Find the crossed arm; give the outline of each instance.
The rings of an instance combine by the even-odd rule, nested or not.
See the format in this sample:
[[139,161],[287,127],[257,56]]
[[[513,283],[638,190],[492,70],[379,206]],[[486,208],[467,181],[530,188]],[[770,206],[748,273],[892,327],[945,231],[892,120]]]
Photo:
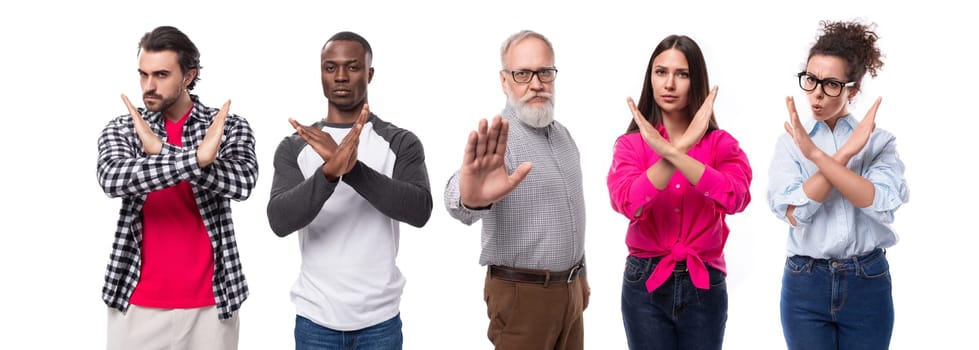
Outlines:
[[[420,227],[427,223],[432,209],[432,200],[423,149],[420,141],[411,132],[403,131],[392,138],[393,147],[397,152],[392,177],[376,171],[357,159],[357,149],[363,127],[369,117],[369,107],[365,104],[359,117],[352,128],[338,145],[328,133],[314,127],[301,125],[294,120],[289,120],[304,143],[288,138],[282,142],[277,150],[275,160],[275,172],[270,200],[267,209],[270,224],[277,235],[285,236],[307,225],[314,220],[341,180],[347,184],[379,211],[390,218]],[[295,157],[307,143],[325,161],[319,174],[306,178],[302,174]]]
[[[802,188],[807,197],[818,202],[823,202],[832,190],[836,189],[848,200],[859,208],[866,208],[873,203],[876,191],[873,182],[846,167],[851,158],[860,152],[866,145],[875,127],[876,114],[882,98],[877,99],[843,146],[831,157],[816,146],[800,121],[793,98],[787,96],[786,104],[789,115],[789,121],[784,123],[785,130],[790,135],[802,154],[820,169],[802,184]],[[786,210],[785,217],[793,227],[799,224],[794,216],[796,205],[789,205]]]
[[254,135],[245,119],[235,119],[234,123],[226,124],[230,101],[226,102],[207,129],[205,136],[196,149],[168,144],[155,134],[136,109],[123,94],[122,99],[130,113],[130,118],[119,118],[108,124],[100,136],[98,143],[99,155],[97,165],[98,180],[104,191],[110,197],[136,196],[172,186],[181,181],[190,181],[201,188],[221,197],[239,200],[246,199],[256,184],[258,167],[254,149]]

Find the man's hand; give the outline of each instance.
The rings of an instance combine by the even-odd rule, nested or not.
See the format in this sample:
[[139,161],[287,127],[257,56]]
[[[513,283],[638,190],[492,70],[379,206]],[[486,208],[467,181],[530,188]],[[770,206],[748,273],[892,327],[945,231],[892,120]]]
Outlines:
[[143,146],[143,151],[148,155],[156,155],[160,153],[162,149],[163,143],[162,139],[154,133],[147,122],[141,117],[141,113],[133,106],[128,98],[124,93],[121,97],[129,112],[133,121],[135,131]]
[[332,181],[336,181],[342,176],[350,172],[356,164],[358,159],[358,151],[360,136],[364,126],[370,115],[369,105],[365,103],[359,116],[351,130],[347,134],[338,146],[333,158],[323,166],[323,172],[328,179]]
[[199,166],[203,168],[208,166],[215,161],[219,152],[221,142],[224,132],[224,128],[231,101],[227,100],[223,105],[208,128],[204,137],[197,149],[197,158]]
[[358,149],[360,137],[363,127],[370,115],[369,105],[365,103],[359,116],[350,130],[338,146],[331,135],[316,128],[300,124],[293,119],[289,119],[299,136],[311,146],[321,157],[325,161],[321,170],[328,180],[335,182],[342,176],[350,172],[357,162]]
[[583,310],[587,309],[590,301],[591,290],[587,280],[587,276],[583,275],[579,275],[578,279],[582,283],[583,301]]
[[297,133],[321,158],[325,162],[329,162],[333,157],[338,147],[338,145],[329,133],[327,133],[317,128],[310,126],[303,125],[291,118],[287,121],[293,126]]
[[508,174],[505,164],[505,157],[508,137],[509,123],[498,115],[493,118],[492,125],[488,126],[485,119],[480,120],[477,130],[470,133],[466,147],[459,180],[459,187],[462,205],[471,208],[483,208],[501,199],[518,186],[528,174],[533,166],[530,162],[524,162],[517,167],[512,174]]

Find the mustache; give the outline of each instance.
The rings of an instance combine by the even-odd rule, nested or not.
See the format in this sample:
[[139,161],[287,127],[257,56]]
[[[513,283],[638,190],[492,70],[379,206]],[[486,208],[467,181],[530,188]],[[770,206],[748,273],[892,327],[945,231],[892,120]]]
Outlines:
[[146,98],[153,98],[162,99],[162,96],[158,94],[155,93],[155,91],[149,91],[151,92],[144,93],[143,96],[144,100]]
[[537,93],[529,93],[523,96],[519,101],[520,102],[524,103],[528,101],[533,98],[538,97],[547,98],[545,99],[551,100],[553,96],[553,94],[544,92],[539,92]]

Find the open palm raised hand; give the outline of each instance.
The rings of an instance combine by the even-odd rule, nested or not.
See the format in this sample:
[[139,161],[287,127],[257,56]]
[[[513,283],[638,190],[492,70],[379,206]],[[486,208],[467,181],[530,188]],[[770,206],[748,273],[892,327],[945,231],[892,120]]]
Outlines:
[[462,204],[471,208],[480,208],[485,207],[503,198],[519,185],[531,170],[532,166],[531,162],[524,162],[515,169],[512,174],[508,174],[505,163],[505,158],[509,129],[509,122],[497,115],[489,126],[486,119],[480,120],[477,131],[471,132],[468,138],[459,180],[459,186]]
[[870,137],[876,126],[875,120],[878,109],[881,102],[882,98],[878,97],[873,104],[864,117],[853,131],[851,135],[840,149],[838,152],[840,152],[844,155],[851,157],[860,152],[866,145]]
[[143,151],[148,155],[156,155],[161,152],[163,143],[162,139],[154,133],[148,123],[142,118],[140,113],[137,108],[133,106],[128,98],[125,94],[121,94],[121,98],[130,114],[133,121],[135,131],[143,146]]

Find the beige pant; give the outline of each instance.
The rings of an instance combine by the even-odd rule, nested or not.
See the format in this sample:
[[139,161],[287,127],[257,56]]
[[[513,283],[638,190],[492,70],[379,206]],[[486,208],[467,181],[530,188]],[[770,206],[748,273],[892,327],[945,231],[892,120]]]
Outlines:
[[130,305],[126,314],[114,308],[108,308],[107,325],[107,350],[148,349],[186,350],[202,349],[238,349],[239,318],[236,311],[230,319],[220,320],[215,306],[191,309],[157,309]]

